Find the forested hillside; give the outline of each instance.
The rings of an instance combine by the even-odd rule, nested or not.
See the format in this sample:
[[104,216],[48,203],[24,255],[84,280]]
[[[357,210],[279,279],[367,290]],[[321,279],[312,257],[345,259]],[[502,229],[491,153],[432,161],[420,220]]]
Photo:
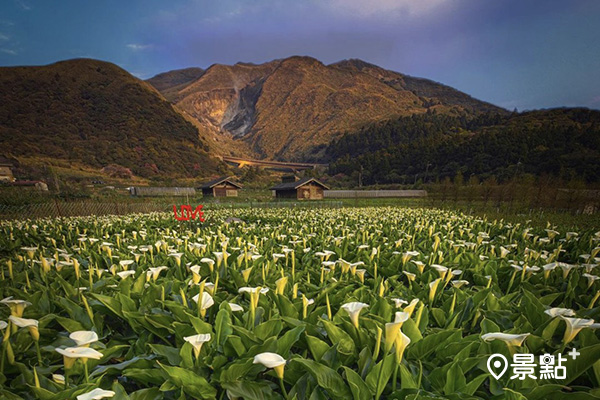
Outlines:
[[467,115],[453,116],[428,113],[367,125],[355,132],[349,132],[328,147],[327,155],[331,161],[329,173],[334,174],[362,174],[363,184],[388,183],[412,183],[418,178],[431,181],[461,174],[465,180],[472,176],[484,179],[493,176],[500,182],[521,174],[550,175],[567,180],[578,177],[590,182],[600,182],[600,112],[586,109],[553,109],[506,115],[487,113],[475,117]]

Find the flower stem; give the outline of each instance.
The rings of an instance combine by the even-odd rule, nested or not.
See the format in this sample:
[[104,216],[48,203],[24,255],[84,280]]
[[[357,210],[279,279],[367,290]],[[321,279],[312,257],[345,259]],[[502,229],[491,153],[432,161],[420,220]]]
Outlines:
[[37,353],[38,363],[41,367],[42,364],[41,350],[40,352],[40,350],[39,341],[35,340],[35,344]]
[[89,383],[89,375],[87,362],[84,363],[85,380],[86,383]]
[[285,388],[283,379],[279,379],[280,386],[285,399],[287,400],[289,397],[287,392]]

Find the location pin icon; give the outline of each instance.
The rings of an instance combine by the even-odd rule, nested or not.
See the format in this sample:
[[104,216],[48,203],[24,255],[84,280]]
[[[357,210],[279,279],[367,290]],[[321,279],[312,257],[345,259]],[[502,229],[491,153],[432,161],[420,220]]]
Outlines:
[[487,366],[488,370],[496,380],[500,379],[508,369],[508,362],[505,356],[501,354],[497,353],[490,356],[487,361]]

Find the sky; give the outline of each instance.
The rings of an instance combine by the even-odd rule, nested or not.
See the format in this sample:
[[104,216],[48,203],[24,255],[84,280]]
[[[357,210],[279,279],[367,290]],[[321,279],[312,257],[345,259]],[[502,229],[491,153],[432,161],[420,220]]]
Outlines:
[[525,110],[542,108],[582,106],[600,110],[600,0],[261,0],[115,0],[93,1],[69,0],[2,0],[0,7],[0,66],[43,65],[66,59],[85,57],[103,60],[117,64],[139,78],[146,79],[160,72],[194,66],[206,68],[215,63],[263,62],[295,55],[312,56],[327,64],[350,58],[358,58],[391,70],[444,83],[478,98],[509,109]]

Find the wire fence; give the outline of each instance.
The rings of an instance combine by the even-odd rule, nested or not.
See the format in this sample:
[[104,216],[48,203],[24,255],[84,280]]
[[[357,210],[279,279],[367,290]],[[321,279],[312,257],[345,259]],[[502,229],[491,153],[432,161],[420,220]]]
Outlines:
[[[59,201],[21,205],[0,205],[0,220],[28,219],[102,215],[121,215],[137,213],[164,212],[173,212],[174,204],[178,210],[183,201],[173,202],[162,201],[158,202],[105,202],[89,201],[69,202]],[[203,204],[203,210],[247,208],[342,208],[342,201],[283,201],[281,202],[254,202],[228,203],[208,202]]]

